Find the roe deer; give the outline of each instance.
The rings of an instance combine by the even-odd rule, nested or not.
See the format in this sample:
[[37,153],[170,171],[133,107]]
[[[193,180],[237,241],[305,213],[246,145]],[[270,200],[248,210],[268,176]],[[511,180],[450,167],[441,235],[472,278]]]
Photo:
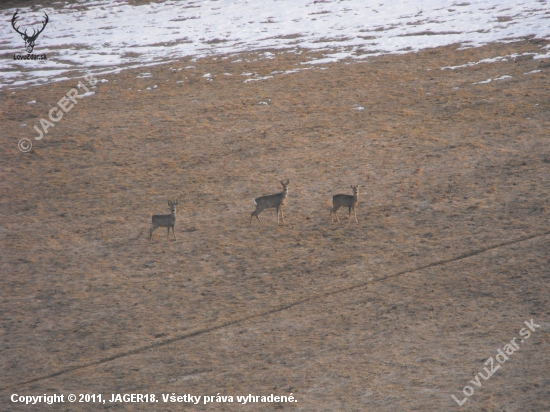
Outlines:
[[331,218],[334,223],[334,215],[339,223],[337,211],[342,207],[348,207],[349,211],[348,220],[348,225],[351,220],[351,212],[353,209],[355,219],[358,224],[356,216],[356,208],[358,201],[358,191],[359,185],[350,187],[353,189],[353,195],[339,194],[333,196],[333,207],[331,211]]
[[150,241],[154,240],[153,239],[153,231],[158,227],[167,227],[168,231],[168,239],[169,237],[170,228],[172,228],[175,240],[177,240],[175,233],[174,228],[176,221],[176,207],[178,204],[177,200],[174,202],[168,201],[168,205],[171,210],[171,214],[167,215],[152,215],[152,227],[150,230]]
[[281,193],[259,197],[254,200],[256,207],[255,211],[251,215],[250,224],[255,215],[262,226],[262,224],[259,215],[265,208],[277,208],[277,223],[279,223],[279,210],[284,223],[284,218],[283,209],[284,203],[287,197],[288,191],[289,179],[286,183],[282,181],[280,182],[284,190]]

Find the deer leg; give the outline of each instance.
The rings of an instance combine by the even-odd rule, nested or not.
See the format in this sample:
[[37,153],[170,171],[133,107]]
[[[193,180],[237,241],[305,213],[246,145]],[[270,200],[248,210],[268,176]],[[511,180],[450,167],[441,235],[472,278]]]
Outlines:
[[261,225],[262,225],[262,222],[260,218],[259,219],[259,215],[265,208],[265,206],[263,205],[258,205],[253,213],[257,218]]
[[285,222],[284,217],[284,215],[283,210],[284,210],[282,206],[281,205],[280,211],[281,209],[281,213],[282,221]]
[[167,229],[168,230],[167,233],[167,239],[169,239],[170,226],[168,226]]
[[156,228],[156,226],[152,226],[152,228],[150,230],[150,241],[154,240],[153,239],[153,233]]
[[341,221],[339,221],[338,212],[341,206],[334,206],[332,210],[332,212],[336,218],[338,223]]
[[331,216],[331,221],[333,224],[334,220],[334,218],[335,216],[338,221],[339,222],[337,213],[338,207],[334,206],[331,210],[330,214]]
[[348,225],[350,224],[351,218],[351,209],[353,208],[349,207],[348,210]]
[[175,240],[177,241],[177,238],[175,234],[175,226],[172,226],[172,229]]
[[256,216],[257,219],[260,223],[262,226],[262,223],[259,217],[259,215],[263,210],[263,208],[260,208],[257,206],[255,211],[253,213],[252,211],[250,222],[251,223],[253,217]]
[[353,211],[354,209],[354,215],[356,223],[358,223],[356,215],[356,208],[354,207]]

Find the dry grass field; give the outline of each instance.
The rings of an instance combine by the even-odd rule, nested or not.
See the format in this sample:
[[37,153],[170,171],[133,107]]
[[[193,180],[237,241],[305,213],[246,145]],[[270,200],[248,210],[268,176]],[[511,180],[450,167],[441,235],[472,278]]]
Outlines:
[[[322,53],[276,52],[273,60],[260,53],[177,62],[102,76],[93,95],[84,98],[27,154],[16,149],[19,138],[36,136],[32,129],[77,81],[68,81],[1,93],[0,180],[0,411],[296,410],[303,411],[550,411],[550,140],[549,61],[522,57],[446,71],[439,68],[515,53],[539,52],[544,43],[527,40],[458,51],[457,46],[318,66],[300,64]],[[26,406],[9,401],[12,393],[24,395],[155,393],[159,403],[62,404]],[[540,326],[519,350],[461,406],[454,401],[484,365],[532,319]],[[223,403],[163,403],[161,395],[293,395],[298,402],[253,404]],[[274,208],[260,214],[264,225],[249,221],[255,197],[279,192],[282,179],[290,181],[284,223],[277,225]],[[340,210],[340,223],[330,223],[331,196],[361,184],[356,218],[348,226],[347,211]],[[148,240],[152,214],[169,213],[167,201],[178,199],[176,241],[167,239],[164,227],[156,230],[153,243]],[[480,84],[472,84],[506,75],[512,77]]]

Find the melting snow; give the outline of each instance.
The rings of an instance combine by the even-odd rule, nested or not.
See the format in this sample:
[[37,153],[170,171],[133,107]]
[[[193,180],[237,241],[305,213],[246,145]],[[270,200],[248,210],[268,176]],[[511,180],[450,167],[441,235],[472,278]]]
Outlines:
[[490,83],[492,81],[504,80],[509,78],[513,78],[511,77],[513,76],[505,75],[498,78],[492,79],[486,79],[488,80],[472,83],[473,85],[482,84]]
[[[195,1],[191,7],[185,2],[171,0],[134,6],[123,0],[92,0],[85,2],[58,4],[54,7],[20,7],[21,23],[41,20],[44,11],[50,15],[50,23],[36,42],[35,53],[48,55],[45,61],[0,59],[0,85],[15,87],[39,84],[83,75],[90,70],[96,74],[118,72],[126,68],[142,67],[174,61],[183,57],[193,57],[192,62],[201,57],[258,50],[293,50],[304,49],[326,51],[323,57],[304,63],[317,65],[347,59],[362,59],[388,53],[407,53],[429,48],[459,43],[463,47],[475,47],[495,41],[509,42],[531,36],[541,38],[550,36],[548,1],[528,0],[504,3],[500,0],[469,0],[463,3],[452,0],[401,0],[393,2],[366,0],[329,1],[293,0],[266,1],[262,0],[227,0],[215,3],[204,0]],[[0,25],[0,55],[24,54],[24,42],[8,23]],[[3,22],[9,22],[16,8],[1,10]],[[263,52],[259,59],[273,59],[274,52]],[[550,58],[550,50],[546,50],[533,58]]]
[[254,81],[259,81],[268,79],[274,77],[272,76],[265,76],[263,77],[259,77],[247,79],[242,82],[245,83],[246,83]]
[[511,59],[516,59],[517,57],[531,55],[535,55],[535,53],[531,53],[515,54],[515,53],[510,55],[504,56],[499,56],[492,58],[483,59],[477,62],[469,62],[465,64],[456,66],[450,66],[442,67],[441,70],[445,70],[448,69],[453,70],[461,68],[470,67],[480,64],[485,63],[491,63],[507,61]]

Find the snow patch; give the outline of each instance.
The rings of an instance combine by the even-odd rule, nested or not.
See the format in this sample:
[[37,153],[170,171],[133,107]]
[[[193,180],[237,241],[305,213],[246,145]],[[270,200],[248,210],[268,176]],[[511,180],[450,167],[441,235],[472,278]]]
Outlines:
[[[214,59],[223,54],[232,54],[262,50],[259,59],[273,59],[278,50],[291,50],[298,55],[304,50],[319,51],[322,55],[303,64],[316,65],[348,59],[358,61],[384,54],[402,54],[456,43],[462,48],[476,47],[493,42],[512,42],[531,36],[549,38],[548,9],[540,0],[523,0],[519,2],[506,2],[506,22],[496,22],[496,14],[504,12],[502,0],[469,0],[460,4],[452,0],[403,0],[383,3],[375,0],[318,1],[304,0],[281,0],[269,2],[262,0],[227,0],[214,7],[212,1],[195,1],[185,8],[180,1],[144,2],[139,6],[116,0],[96,0],[77,4],[65,3],[61,6],[19,7],[22,18],[46,11],[55,27],[37,40],[35,53],[46,53],[49,59],[41,61],[0,59],[0,86],[18,87],[48,83],[80,77],[91,70],[96,74],[117,73],[124,69],[150,66],[186,58],[191,62],[207,57]],[[0,54],[9,55],[25,48],[22,40],[7,23],[0,26]],[[550,48],[544,47],[533,59],[550,58]],[[16,8],[3,9],[4,18],[9,20]],[[441,69],[454,69],[484,62],[480,61]],[[243,57],[235,56],[234,64],[243,61]]]

